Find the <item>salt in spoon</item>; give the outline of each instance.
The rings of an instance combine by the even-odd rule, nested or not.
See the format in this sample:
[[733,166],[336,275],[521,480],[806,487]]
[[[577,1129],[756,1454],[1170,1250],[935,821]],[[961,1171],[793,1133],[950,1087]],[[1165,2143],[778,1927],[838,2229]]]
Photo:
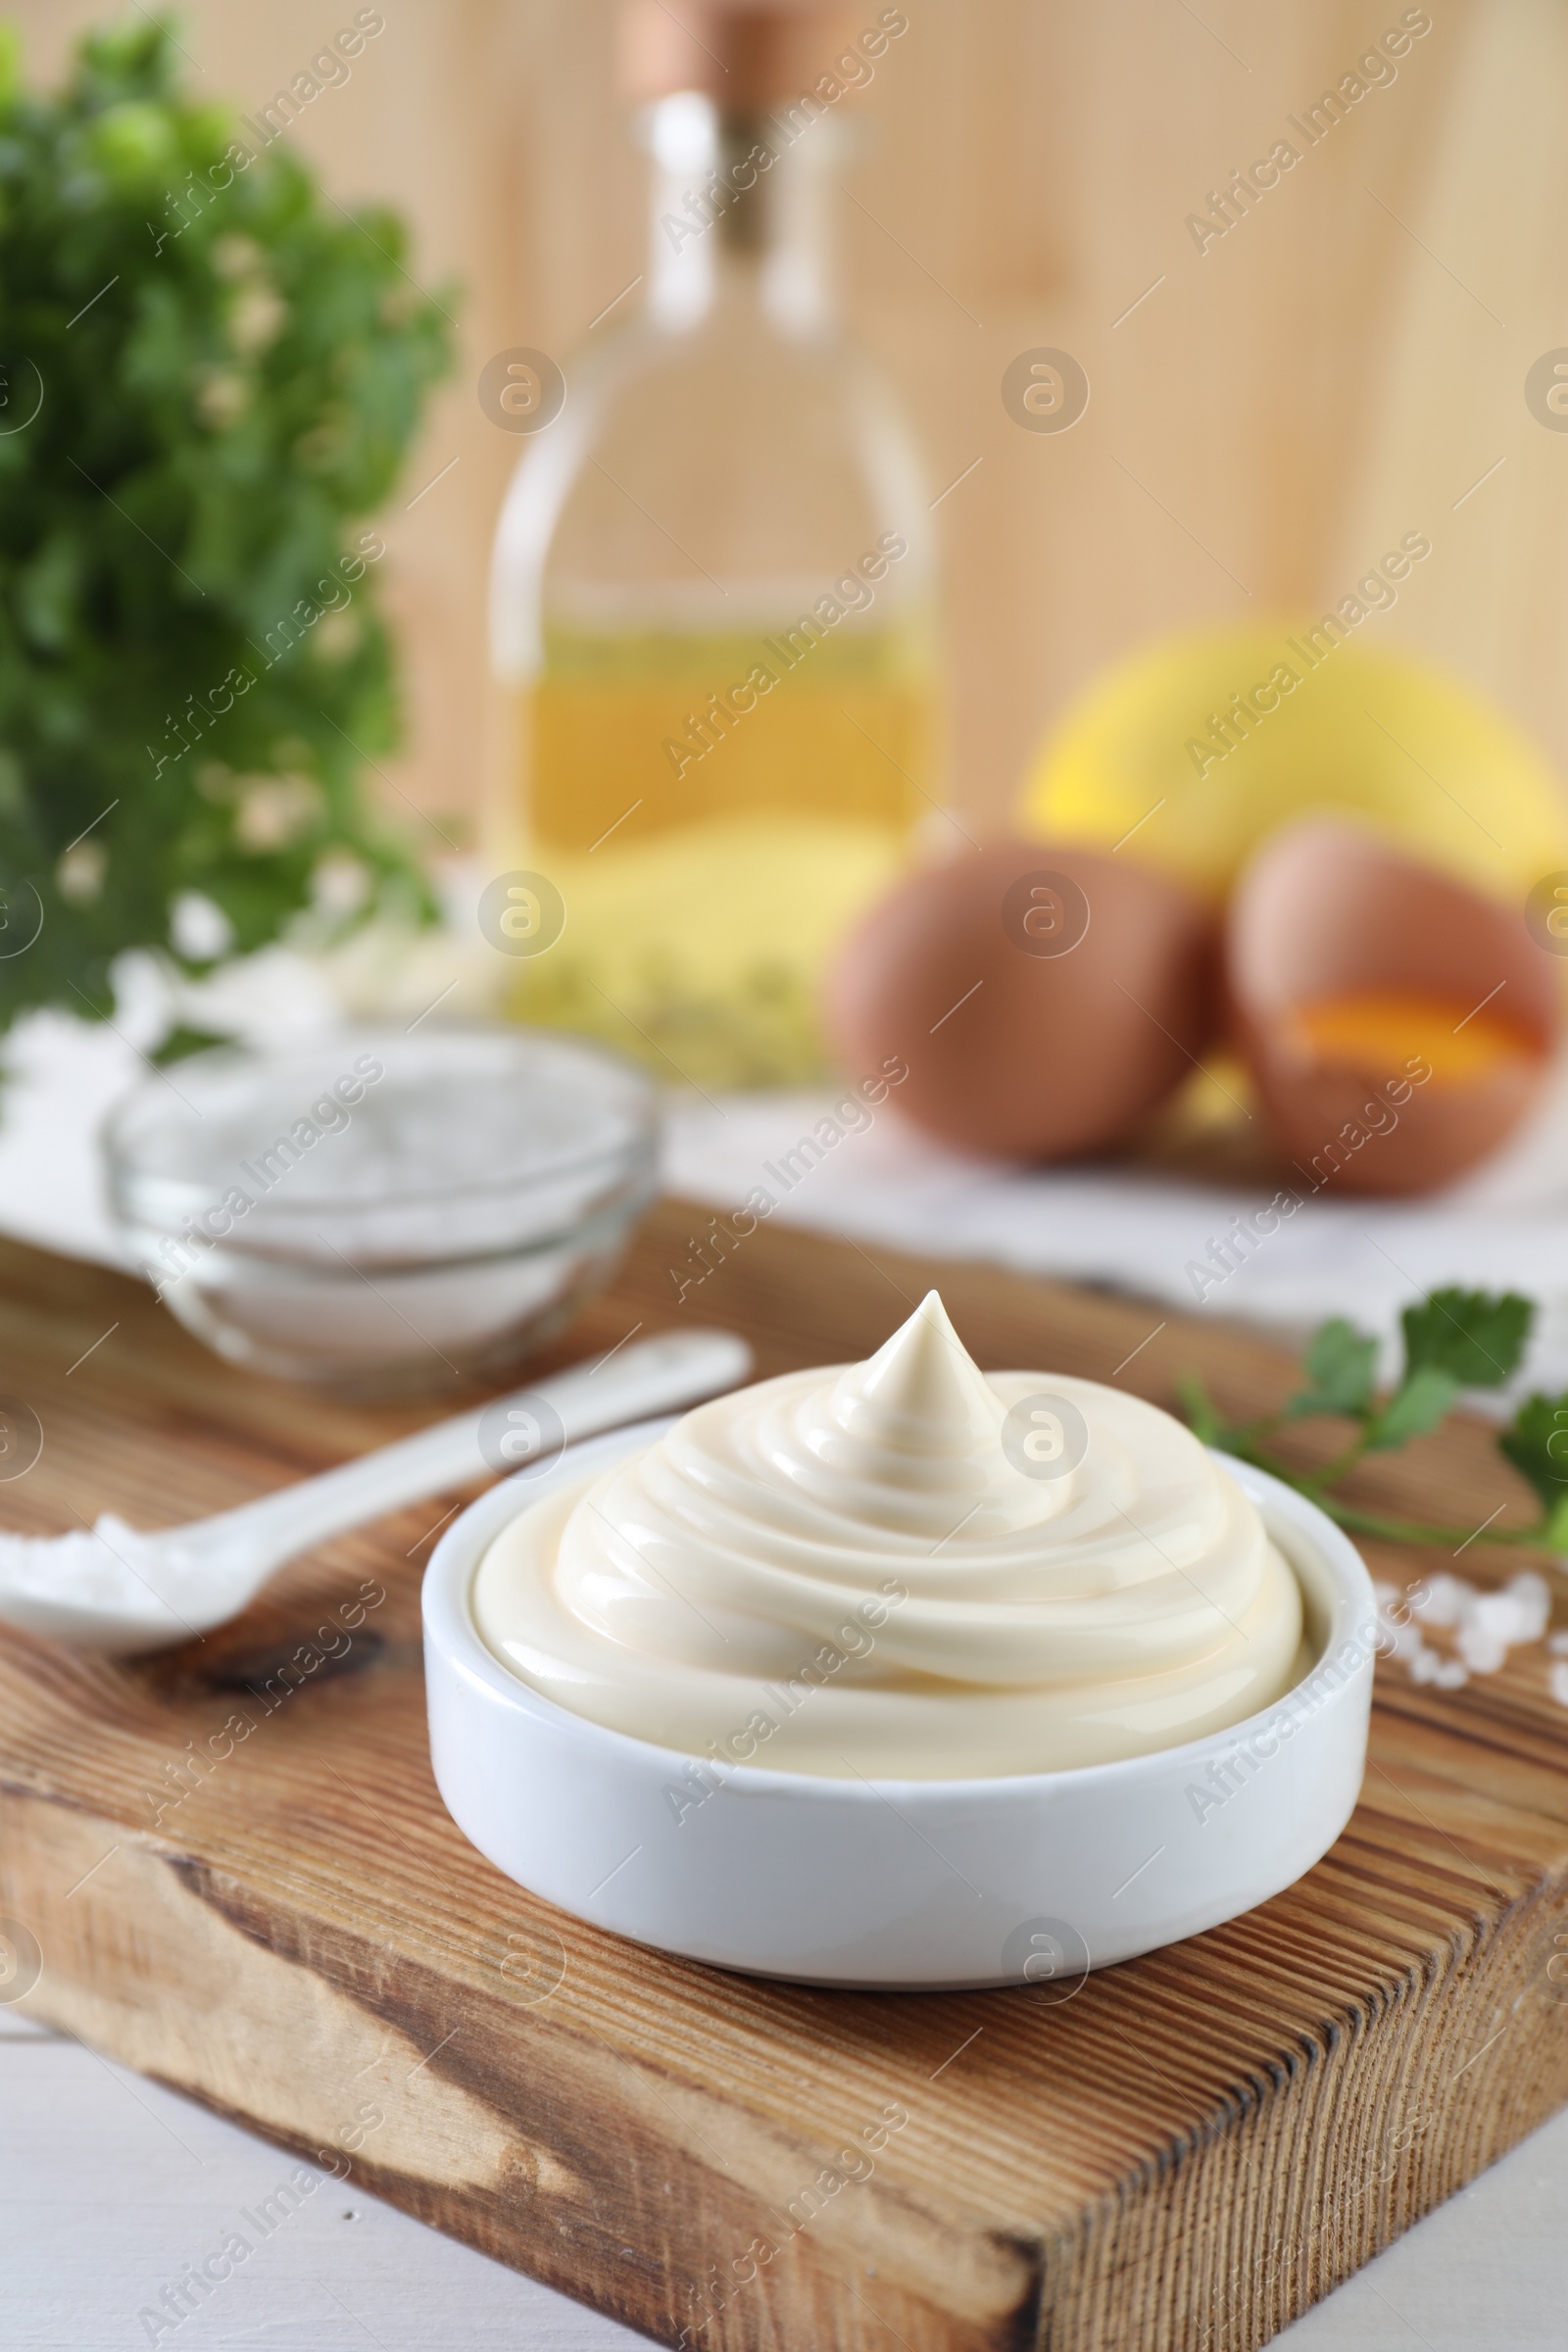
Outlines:
[[[446,1488],[469,1482],[504,1463],[521,1468],[559,1450],[564,1436],[545,1441],[540,1427],[555,1413],[566,1443],[686,1405],[740,1384],[752,1370],[752,1351],[740,1337],[718,1329],[662,1334],[421,1431],[314,1477],[187,1526],[143,1533],[105,1513],[92,1530],[39,1539],[0,1531],[0,1621],[106,1655],[130,1654],[200,1637],[238,1614],[267,1581],[289,1560],[341,1533]],[[496,1442],[481,1450],[481,1423]]]

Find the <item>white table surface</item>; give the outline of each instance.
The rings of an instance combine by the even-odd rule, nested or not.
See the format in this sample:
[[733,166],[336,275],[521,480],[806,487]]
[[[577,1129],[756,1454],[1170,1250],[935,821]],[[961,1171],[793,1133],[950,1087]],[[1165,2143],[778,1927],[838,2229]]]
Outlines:
[[[286,2180],[293,2160],[263,2140],[0,2007],[0,2343],[6,2352],[113,2352],[156,2340],[191,2352],[485,2351],[604,2352],[645,2340],[355,2190],[328,2181],[179,2328],[153,2335],[138,2315],[185,2266],[215,2249],[238,2213]],[[1246,1200],[1142,1179],[988,1171],[922,1145],[886,1119],[845,1141],[783,1210],[796,1220],[885,1241],[995,1255],[1015,1265],[1122,1280],[1150,1295],[1185,1304],[1182,1260]],[[1563,2352],[1568,2327],[1568,2111],[1275,2339],[1307,2352]],[[1258,1260],[1210,1306],[1278,1322],[1348,1308],[1387,1328],[1421,1282],[1517,1281],[1551,1302],[1536,1377],[1568,1378],[1568,1186],[1558,1141],[1568,1129],[1568,1091],[1562,1093],[1514,1158],[1429,1211],[1402,1204],[1326,1203],[1270,1261]],[[88,1255],[115,1255],[100,1204],[90,1138],[103,1104],[137,1069],[134,1054],[112,1035],[47,1016],[24,1041],[0,1145],[0,1229]],[[809,1127],[820,1105],[777,1100],[683,1110],[671,1124],[670,1175],[678,1187],[722,1206],[743,1202],[762,1161]]]
[[[139,2315],[184,2268],[207,2254],[293,2171],[292,2157],[172,2092],[0,2009],[0,2338],[8,2352],[116,2352],[155,2341]],[[351,2352],[367,2345],[396,2352],[612,2352],[646,2340],[323,2174],[320,2186],[189,2317],[155,2340],[196,2352]],[[1561,2352],[1568,2330],[1564,2316],[1568,2113],[1563,2114],[1402,2238],[1276,2340],[1298,2352]],[[783,2352],[831,2352],[817,2343]]]

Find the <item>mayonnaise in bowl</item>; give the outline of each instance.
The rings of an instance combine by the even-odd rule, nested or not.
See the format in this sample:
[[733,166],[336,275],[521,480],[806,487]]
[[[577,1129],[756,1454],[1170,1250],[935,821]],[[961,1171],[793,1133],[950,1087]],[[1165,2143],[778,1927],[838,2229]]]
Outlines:
[[933,1292],[868,1362],[785,1375],[696,1407],[656,1442],[595,1475],[557,1484],[509,1522],[483,1554],[470,1591],[473,1623],[490,1652],[523,1682],[575,1716],[686,1755],[808,1776],[947,1781],[1044,1773],[1147,1755],[1238,1724],[1282,1696],[1306,1669],[1301,1590],[1254,1503],[1185,1427],[1154,1405],[1098,1383],[1034,1373],[981,1374]]

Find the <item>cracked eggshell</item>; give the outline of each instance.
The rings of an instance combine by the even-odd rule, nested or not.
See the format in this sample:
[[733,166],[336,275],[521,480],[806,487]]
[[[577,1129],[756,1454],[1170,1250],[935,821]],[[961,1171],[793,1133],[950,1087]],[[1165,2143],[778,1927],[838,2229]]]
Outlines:
[[978,1153],[1039,1163],[1089,1152],[1122,1137],[1175,1089],[1210,1041],[1215,1029],[1214,920],[1195,898],[1163,876],[1080,847],[1008,841],[965,854],[905,881],[878,904],[848,938],[829,976],[825,1009],[829,1032],[846,1068],[873,1068],[892,1055],[908,1064],[898,1098],[900,1110],[942,1140]]
[[[1531,939],[1520,905],[1505,906],[1399,854],[1371,831],[1327,818],[1287,826],[1263,846],[1241,879],[1226,919],[1225,957],[1231,1026],[1278,1140],[1299,1168],[1331,1168],[1327,1181],[1346,1193],[1403,1195],[1431,1191],[1460,1176],[1494,1151],[1526,1115],[1542,1091],[1560,1030],[1562,964]],[[1383,1071],[1315,1052],[1302,1040],[1299,1013],[1308,1005],[1378,991],[1397,991],[1478,1010],[1490,1001],[1519,1038],[1521,1049],[1469,1078],[1435,1073],[1399,1097],[1402,1068]]]

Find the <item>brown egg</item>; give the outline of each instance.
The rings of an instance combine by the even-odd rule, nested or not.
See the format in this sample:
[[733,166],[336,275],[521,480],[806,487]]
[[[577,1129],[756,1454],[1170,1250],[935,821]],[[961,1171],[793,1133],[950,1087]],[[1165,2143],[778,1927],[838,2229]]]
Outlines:
[[1177,1085],[1202,1052],[1214,1029],[1212,917],[1179,887],[1123,858],[1036,841],[998,843],[913,876],[881,901],[848,940],[829,979],[826,1006],[829,1031],[848,1069],[874,1069],[890,1055],[908,1064],[896,1098],[901,1110],[938,1137],[977,1152],[1038,1162],[1086,1152],[1119,1138]]
[[1534,942],[1518,909],[1480,895],[1389,848],[1376,836],[1337,821],[1312,819],[1285,828],[1266,843],[1240,880],[1226,923],[1226,976],[1236,1035],[1269,1119],[1298,1169],[1315,1186],[1365,1194],[1414,1194],[1444,1185],[1486,1157],[1510,1133],[1541,1092],[1560,1025],[1562,965]]

